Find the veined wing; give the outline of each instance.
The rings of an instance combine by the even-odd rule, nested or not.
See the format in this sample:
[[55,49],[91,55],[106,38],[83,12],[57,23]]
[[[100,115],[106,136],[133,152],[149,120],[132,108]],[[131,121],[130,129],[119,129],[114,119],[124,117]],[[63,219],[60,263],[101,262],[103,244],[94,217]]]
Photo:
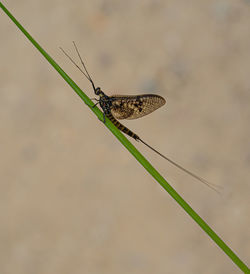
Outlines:
[[166,102],[164,98],[158,95],[150,94],[145,94],[143,95],[132,96],[128,96],[118,95],[110,96],[111,102],[112,100],[111,112],[116,119],[136,119],[144,116],[149,114],[164,105]]

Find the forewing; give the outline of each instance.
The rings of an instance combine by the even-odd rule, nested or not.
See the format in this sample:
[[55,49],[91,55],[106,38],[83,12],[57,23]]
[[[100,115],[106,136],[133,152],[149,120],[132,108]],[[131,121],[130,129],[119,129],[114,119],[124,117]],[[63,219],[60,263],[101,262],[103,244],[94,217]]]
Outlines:
[[130,96],[126,96],[118,95],[112,96],[110,97],[112,101],[111,112],[116,119],[136,119],[144,116],[149,114],[164,105],[166,102],[164,98],[160,96],[151,94],[144,94],[146,95]]

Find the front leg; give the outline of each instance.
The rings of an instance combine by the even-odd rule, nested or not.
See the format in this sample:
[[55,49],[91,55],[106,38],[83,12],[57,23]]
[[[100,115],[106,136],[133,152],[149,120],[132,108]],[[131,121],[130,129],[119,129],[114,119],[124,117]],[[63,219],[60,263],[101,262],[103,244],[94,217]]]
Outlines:
[[90,107],[92,108],[96,107],[99,103],[99,100],[97,103]]
[[99,104],[100,100],[99,100],[95,98],[91,98],[91,100],[94,100],[98,102],[92,106],[91,107],[93,108]]
[[99,104],[99,100],[95,98],[91,98],[89,99],[97,101],[97,103],[93,105],[93,106],[87,103],[86,103],[90,108],[94,108],[95,107]]

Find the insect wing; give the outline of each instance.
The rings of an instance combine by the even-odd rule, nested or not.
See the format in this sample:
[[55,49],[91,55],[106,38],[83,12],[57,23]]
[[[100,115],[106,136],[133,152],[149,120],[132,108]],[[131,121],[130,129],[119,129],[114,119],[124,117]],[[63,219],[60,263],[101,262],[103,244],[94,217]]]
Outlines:
[[166,102],[164,98],[160,96],[151,94],[144,94],[146,95],[130,96],[126,96],[118,95],[112,96],[110,97],[112,101],[111,112],[116,119],[128,119],[130,120],[139,118],[149,114],[164,105]]

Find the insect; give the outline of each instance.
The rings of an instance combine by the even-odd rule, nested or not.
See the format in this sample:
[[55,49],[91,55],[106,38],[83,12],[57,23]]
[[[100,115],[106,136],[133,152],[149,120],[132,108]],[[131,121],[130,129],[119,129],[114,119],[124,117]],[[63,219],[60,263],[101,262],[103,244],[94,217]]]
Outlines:
[[94,98],[97,102],[93,107],[99,104],[103,111],[103,122],[106,123],[106,117],[120,130],[134,139],[141,142],[156,153],[169,162],[178,168],[191,176],[209,187],[217,192],[218,192],[217,188],[218,186],[211,183],[201,177],[190,171],[161,153],[141,139],[140,137],[118,121],[117,119],[136,119],[144,116],[149,114],[164,105],[166,102],[164,98],[158,95],[151,94],[135,95],[136,96],[120,95],[108,96],[102,91],[100,87],[96,87],[82,59],[75,42],[73,42],[75,49],[83,67],[84,71],[80,68],[72,58],[60,47],[62,51],[70,60],[84,75],[90,82],[93,88],[95,95],[99,96],[99,99]]

